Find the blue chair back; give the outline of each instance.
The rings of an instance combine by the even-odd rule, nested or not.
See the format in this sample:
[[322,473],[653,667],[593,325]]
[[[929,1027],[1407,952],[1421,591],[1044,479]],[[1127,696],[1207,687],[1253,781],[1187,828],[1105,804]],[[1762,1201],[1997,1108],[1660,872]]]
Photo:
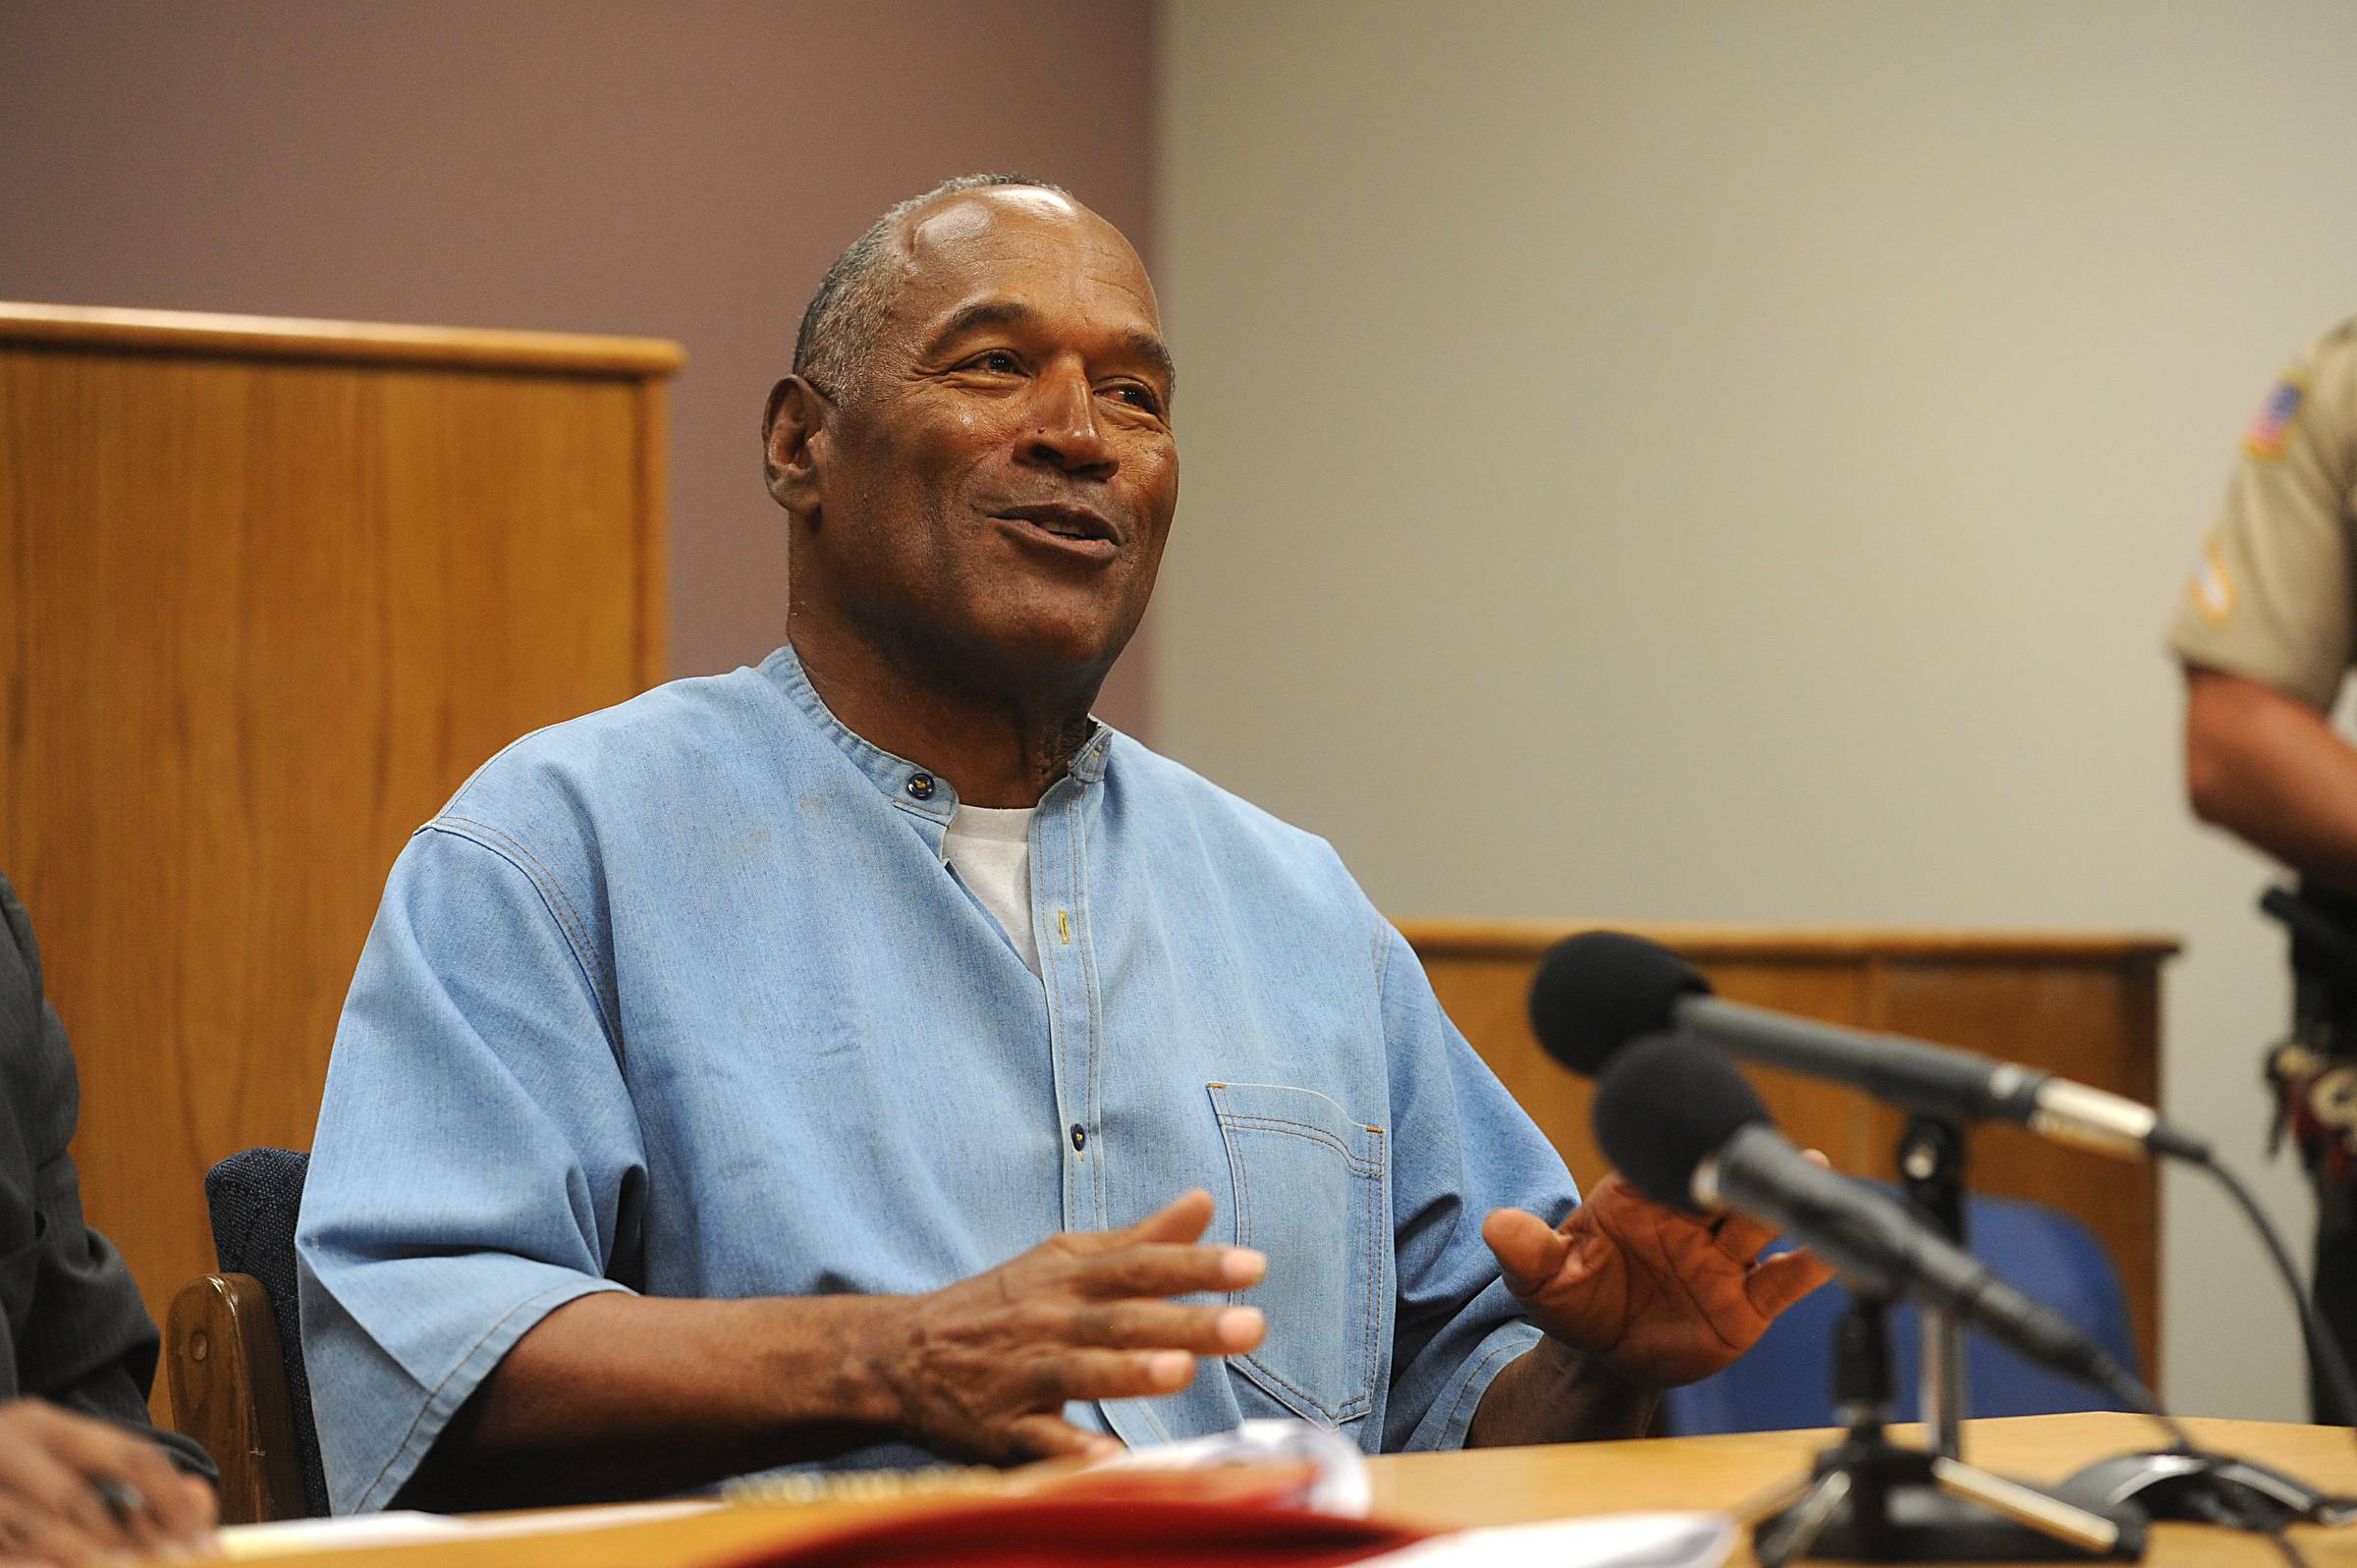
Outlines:
[[330,1509],[301,1341],[295,1256],[295,1232],[307,1166],[307,1154],[278,1148],[255,1148],[228,1157],[206,1173],[205,1190],[220,1272],[249,1274],[260,1282],[272,1308],[285,1375],[306,1514],[326,1516]]
[[[1719,1375],[1663,1395],[1664,1428],[1680,1435],[1823,1427],[1834,1422],[1832,1330],[1850,1303],[1850,1295],[1836,1281],[1787,1310],[1751,1350]],[[2056,1310],[2126,1367],[2138,1364],[2118,1271],[2099,1240],[2078,1221],[2045,1205],[1975,1196],[1966,1215],[1972,1250],[2009,1282]],[[2117,1409],[2107,1395],[2036,1364],[1977,1332],[1967,1334],[1967,1414],[1976,1418]],[[1919,1420],[1920,1327],[1914,1308],[1901,1306],[1891,1316],[1897,1421]]]

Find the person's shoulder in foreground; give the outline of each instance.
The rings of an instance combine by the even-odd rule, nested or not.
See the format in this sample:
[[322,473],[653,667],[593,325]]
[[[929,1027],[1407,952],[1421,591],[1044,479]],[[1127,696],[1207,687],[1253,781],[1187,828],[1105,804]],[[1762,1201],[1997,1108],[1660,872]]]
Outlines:
[[[1288,1412],[1346,1429],[1368,1449],[1633,1431],[1649,1379],[1727,1358],[1822,1271],[1808,1259],[1753,1265],[1761,1237],[1667,1249],[1679,1220],[1607,1184],[1581,1206],[1559,1158],[1443,1016],[1417,964],[1324,846],[1089,720],[1089,706],[1145,610],[1176,506],[1175,373],[1148,280],[1124,238],[1063,190],[1015,177],[971,177],[896,206],[848,248],[820,286],[763,418],[769,490],[788,519],[791,644],[754,671],[675,686],[526,739],[485,768],[403,852],[358,966],[336,1042],[299,1237],[303,1330],[332,1492],[341,1508],[651,1492],[769,1465],[1083,1455]],[[946,847],[966,806],[1025,824],[1019,896],[986,903]]]
[[80,1110],[77,1074],[63,1025],[45,998],[40,956],[27,913],[5,875],[0,875],[0,1555],[76,1560],[85,1555],[202,1541],[214,1515],[211,1459],[187,1436],[150,1428],[146,1400],[159,1338],[127,1268],[105,1237],[84,1223],[70,1144]]

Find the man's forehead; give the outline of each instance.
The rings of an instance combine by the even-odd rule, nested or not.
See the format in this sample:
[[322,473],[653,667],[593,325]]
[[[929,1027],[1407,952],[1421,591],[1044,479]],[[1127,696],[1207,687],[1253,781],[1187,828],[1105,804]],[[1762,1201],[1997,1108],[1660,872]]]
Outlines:
[[1065,193],[1036,187],[1000,186],[956,192],[913,215],[907,233],[911,253],[976,237],[1003,217],[1027,216],[1050,221],[1071,222],[1094,216]]
[[1045,267],[1060,273],[1077,272],[1134,295],[1150,316],[1157,314],[1151,283],[1128,241],[1110,222],[1060,192],[1011,185],[959,192],[912,215],[902,237],[902,284],[931,306],[965,296],[1019,269]]

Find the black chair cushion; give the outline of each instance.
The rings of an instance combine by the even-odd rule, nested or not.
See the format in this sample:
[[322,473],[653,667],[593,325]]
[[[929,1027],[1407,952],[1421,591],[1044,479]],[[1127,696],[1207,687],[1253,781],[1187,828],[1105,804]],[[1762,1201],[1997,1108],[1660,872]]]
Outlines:
[[234,1155],[214,1166],[205,1177],[205,1189],[220,1272],[249,1274],[260,1281],[273,1309],[291,1406],[306,1515],[317,1517],[329,1513],[328,1496],[301,1343],[294,1237],[307,1165],[306,1154],[283,1149],[256,1148]]

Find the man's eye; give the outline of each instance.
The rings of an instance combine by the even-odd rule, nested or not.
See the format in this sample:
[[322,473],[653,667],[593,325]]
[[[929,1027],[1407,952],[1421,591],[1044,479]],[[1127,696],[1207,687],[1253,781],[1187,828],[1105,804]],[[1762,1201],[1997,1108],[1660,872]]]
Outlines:
[[1019,360],[1013,352],[1003,350],[986,351],[974,356],[966,362],[965,368],[997,374],[1019,374],[1022,368]]
[[1145,411],[1157,414],[1162,413],[1162,403],[1160,398],[1151,388],[1135,383],[1119,384],[1111,390],[1114,396]]

